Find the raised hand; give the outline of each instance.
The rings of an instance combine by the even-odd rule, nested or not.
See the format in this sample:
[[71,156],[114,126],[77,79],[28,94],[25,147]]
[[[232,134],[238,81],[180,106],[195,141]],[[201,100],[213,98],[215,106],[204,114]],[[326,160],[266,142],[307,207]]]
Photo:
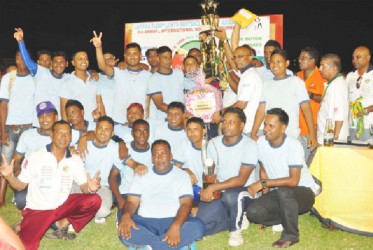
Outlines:
[[97,48],[101,48],[102,46],[102,32],[99,33],[99,36],[97,36],[96,31],[93,31],[93,35],[94,35],[92,39],[89,41]]
[[101,187],[100,184],[101,179],[100,175],[100,171],[97,171],[94,177],[92,179],[89,174],[88,172],[87,175],[87,183],[88,189],[92,192],[97,192],[100,187]]
[[24,33],[23,35],[23,30],[20,28],[15,28],[14,38],[18,41],[16,42],[21,42],[23,41]]

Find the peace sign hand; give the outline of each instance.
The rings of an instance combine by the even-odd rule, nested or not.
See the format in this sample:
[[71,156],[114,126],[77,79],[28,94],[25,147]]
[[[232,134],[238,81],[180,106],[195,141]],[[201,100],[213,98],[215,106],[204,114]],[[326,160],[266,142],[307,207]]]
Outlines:
[[92,39],[89,41],[97,48],[101,48],[102,46],[102,32],[99,33],[99,36],[97,36],[96,31],[93,31],[93,35],[94,35]]

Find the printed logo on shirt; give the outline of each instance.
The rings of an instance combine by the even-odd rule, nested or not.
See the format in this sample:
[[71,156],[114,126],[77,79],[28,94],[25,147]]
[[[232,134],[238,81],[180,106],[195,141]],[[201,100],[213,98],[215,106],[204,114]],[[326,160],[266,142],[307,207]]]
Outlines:
[[67,165],[63,167],[63,172],[67,173],[69,170],[69,165],[68,167]]
[[336,106],[334,109],[334,114],[337,113],[338,113],[338,108]]
[[25,170],[28,164],[28,160],[27,159],[24,161],[23,167]]

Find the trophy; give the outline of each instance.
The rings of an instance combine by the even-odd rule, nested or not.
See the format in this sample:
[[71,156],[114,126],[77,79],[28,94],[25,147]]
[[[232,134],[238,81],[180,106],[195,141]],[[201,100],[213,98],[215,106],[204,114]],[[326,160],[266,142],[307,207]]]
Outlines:
[[[208,140],[205,135],[202,141],[201,153],[203,168],[203,188],[207,188],[210,185],[218,182],[217,177],[214,172],[215,172],[215,169],[213,160],[207,156],[207,148]],[[217,191],[213,193],[213,200],[220,199],[222,194],[221,191]]]
[[224,91],[227,86],[227,82],[226,78],[227,74],[219,74],[218,66],[220,63],[224,63],[223,41],[219,41],[219,45],[217,46],[215,33],[218,29],[219,25],[219,17],[217,13],[217,9],[218,3],[213,0],[206,0],[201,4],[202,10],[202,14],[201,18],[202,26],[202,30],[199,37],[200,41],[200,48],[202,55],[202,61],[203,69],[207,77],[218,77],[221,81],[222,79],[224,84],[220,86],[220,89]]

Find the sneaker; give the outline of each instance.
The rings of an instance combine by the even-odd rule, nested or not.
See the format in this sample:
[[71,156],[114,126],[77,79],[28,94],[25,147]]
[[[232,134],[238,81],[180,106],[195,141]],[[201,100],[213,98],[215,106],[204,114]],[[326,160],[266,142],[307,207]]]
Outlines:
[[106,222],[106,220],[103,216],[102,218],[95,218],[95,223],[102,224]]
[[247,230],[249,227],[250,223],[246,216],[246,211],[243,215],[243,218],[241,226],[241,230]]
[[76,235],[73,233],[68,233],[68,227],[63,227],[65,228],[62,228],[52,232],[47,232],[45,235],[47,238],[52,239],[72,240],[76,238]]
[[69,224],[68,228],[68,232],[76,233],[75,229],[73,228],[72,224]]
[[236,247],[234,246],[239,246],[243,244],[243,240],[241,232],[241,230],[238,230],[230,232],[229,237],[228,245],[231,246]]
[[127,249],[132,250],[152,250],[151,246],[147,245],[139,245],[137,246],[131,246]]
[[283,230],[283,228],[282,224],[277,224],[279,225],[273,225],[272,227],[272,231],[275,232],[282,232]]
[[196,242],[195,241],[193,242],[192,243],[181,248],[179,249],[182,250],[196,250]]

